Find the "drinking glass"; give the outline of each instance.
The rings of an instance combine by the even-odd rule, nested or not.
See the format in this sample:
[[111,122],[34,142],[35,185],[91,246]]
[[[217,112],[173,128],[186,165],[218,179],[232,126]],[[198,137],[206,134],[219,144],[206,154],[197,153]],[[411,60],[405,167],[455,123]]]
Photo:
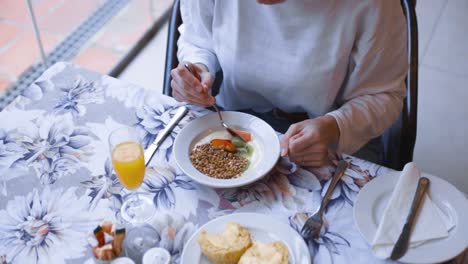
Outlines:
[[142,183],[145,175],[145,170],[144,151],[137,132],[134,128],[128,127],[123,127],[113,131],[109,136],[109,142],[113,167],[121,183],[130,193],[124,197],[124,201],[121,208],[121,215],[124,220],[133,224],[143,223],[149,220],[155,214],[155,209],[151,200],[136,191]]

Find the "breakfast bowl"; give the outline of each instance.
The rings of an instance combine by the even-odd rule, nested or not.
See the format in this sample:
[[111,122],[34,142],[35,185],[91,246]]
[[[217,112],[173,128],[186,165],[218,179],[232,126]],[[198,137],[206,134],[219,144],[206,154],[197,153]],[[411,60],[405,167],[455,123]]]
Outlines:
[[[236,144],[235,139],[225,128],[221,126],[217,113],[211,113],[192,121],[181,130],[175,140],[173,148],[175,160],[180,168],[184,173],[195,181],[203,185],[218,188],[228,188],[237,187],[249,184],[258,180],[264,176],[274,167],[280,156],[280,146],[277,134],[271,126],[261,119],[249,114],[231,111],[222,112],[224,122],[231,127],[240,130],[245,131],[251,134],[251,140],[248,142],[244,142],[245,146],[239,149],[249,152],[244,156],[247,161],[247,165],[234,177],[226,178],[222,178],[210,175],[209,170],[203,169],[210,166],[201,166],[194,154],[197,147],[202,148],[202,145],[208,146],[211,143],[218,141],[232,141]],[[224,168],[217,168],[224,173],[236,168],[236,166],[225,165]],[[211,156],[206,158],[201,164],[206,164],[210,162],[216,162],[216,157]]]

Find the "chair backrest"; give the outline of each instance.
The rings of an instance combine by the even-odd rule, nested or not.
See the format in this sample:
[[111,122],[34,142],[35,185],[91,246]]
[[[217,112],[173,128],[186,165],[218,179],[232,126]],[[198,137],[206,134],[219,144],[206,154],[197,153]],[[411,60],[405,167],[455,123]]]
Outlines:
[[408,47],[408,61],[409,67],[406,79],[407,95],[404,101],[403,109],[399,120],[389,129],[384,133],[383,137],[384,149],[384,165],[397,170],[401,170],[405,164],[413,160],[413,154],[416,140],[417,128],[417,111],[418,79],[418,28],[415,8],[416,4],[416,0],[401,0],[401,5],[407,21]]
[[[163,94],[170,96],[172,96],[171,77],[171,70],[177,67],[179,63],[177,56],[177,41],[180,35],[178,28],[182,24],[182,20],[180,10],[180,0],[175,0],[172,8],[171,15],[169,23],[166,56],[165,69],[163,87]],[[215,75],[215,80],[213,84],[212,91],[212,95],[217,95],[223,80],[223,75],[222,71],[218,71]]]
[[[402,113],[398,121],[389,129],[383,134],[384,154],[384,165],[391,168],[399,170],[407,163],[412,161],[414,148],[416,140],[417,118],[417,101],[418,79],[418,31],[416,14],[415,10],[416,0],[401,0],[401,5],[407,21],[408,47],[408,62],[410,66],[408,71],[406,80],[407,90],[407,96],[405,99]],[[177,28],[182,24],[180,10],[180,0],[175,0],[173,5],[172,12],[169,24],[167,45],[165,70],[163,91],[165,95],[172,96],[171,80],[170,71],[178,66],[177,51],[177,41],[180,35]],[[219,79],[217,73],[216,80],[217,84],[222,81],[222,73]]]
[[180,35],[178,28],[182,23],[182,20],[180,10],[180,0],[175,0],[172,8],[171,15],[169,23],[168,32],[167,44],[166,55],[165,69],[163,87],[163,92],[165,95],[172,96],[171,80],[171,76],[170,74],[172,69],[176,68],[179,63],[177,56],[177,41]]
[[406,81],[407,85],[407,96],[405,102],[406,109],[403,112],[404,116],[403,118],[406,123],[406,132],[405,139],[403,143],[404,148],[401,154],[402,159],[401,168],[408,162],[412,161],[413,157],[413,153],[415,145],[417,132],[417,113],[418,91],[419,44],[418,26],[416,12],[416,0],[402,0],[403,4],[403,9],[407,19],[408,41],[408,58],[409,68]]

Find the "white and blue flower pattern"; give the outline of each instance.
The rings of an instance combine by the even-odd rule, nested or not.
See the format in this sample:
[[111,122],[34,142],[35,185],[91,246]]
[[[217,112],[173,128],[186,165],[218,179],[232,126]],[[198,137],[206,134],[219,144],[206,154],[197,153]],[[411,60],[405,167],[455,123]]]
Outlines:
[[144,103],[146,94],[145,90],[141,87],[118,80],[108,76],[102,76],[100,80],[100,84],[105,88],[105,96],[110,99],[115,99],[119,101],[126,108],[135,109],[140,108],[143,103]]
[[42,184],[51,184],[65,175],[73,174],[92,153],[92,146],[89,144],[92,142],[93,134],[90,130],[82,126],[75,126],[71,114],[63,115],[47,115],[39,119],[33,124],[20,130],[14,131],[12,135],[19,144],[28,151],[24,154],[23,160],[34,169]]
[[55,88],[54,82],[50,79],[57,74],[65,70],[68,64],[69,63],[60,63],[51,68],[45,72],[37,79],[27,88],[22,92],[21,97],[16,98],[15,105],[18,106],[23,107],[28,104],[32,101],[38,101],[42,99],[44,94],[53,91]]
[[26,164],[26,162],[22,159],[27,151],[24,147],[17,143],[15,139],[11,137],[11,135],[4,130],[5,129],[0,128],[0,191],[3,195],[7,195],[7,190],[6,185],[7,181],[25,174],[28,170]]
[[201,186],[196,183],[184,174],[180,174],[168,163],[162,162],[152,167],[148,168],[146,174],[142,189],[146,192],[150,193],[153,197],[153,201],[156,208],[163,210],[177,209],[187,216],[191,213],[195,213],[197,207],[199,202],[204,202],[210,204],[213,206],[217,206],[219,202],[219,197],[213,189]]
[[71,188],[65,191],[59,189],[51,190],[48,186],[40,193],[36,188],[26,196],[17,196],[8,202],[5,209],[0,211],[0,255],[6,255],[6,262],[17,263],[58,264],[64,263],[68,259],[75,259],[83,256],[87,245],[86,234],[96,226],[100,220],[93,212],[88,211],[89,197],[85,196],[77,197],[75,193],[76,188]]
[[70,113],[75,116],[83,116],[86,112],[85,104],[102,104],[104,101],[104,92],[102,87],[95,82],[91,82],[87,80],[82,76],[78,76],[74,82],[70,84],[63,84],[56,88],[60,89],[62,93],[59,98],[59,99],[54,108],[57,113]]
[[36,101],[42,99],[44,93],[51,91],[55,88],[54,85],[51,80],[46,79],[44,80],[40,80],[40,79],[33,82],[27,89],[26,88],[22,94],[25,98]]
[[122,195],[123,187],[117,177],[113,172],[111,161],[108,158],[105,163],[105,170],[104,174],[100,175],[94,176],[89,180],[81,182],[82,186],[89,190],[88,196],[91,197],[90,209],[94,209],[101,199],[114,199],[113,203],[122,204]]
[[[136,112],[137,121],[134,125],[139,131],[143,139],[143,145],[146,149],[156,138],[158,133],[166,127],[181,104],[168,104],[162,101],[149,100],[140,108]],[[194,119],[195,117],[194,112],[189,112],[177,125],[159,148],[158,155],[165,158],[168,162],[172,152],[172,146],[175,138],[185,124]]]
[[[345,202],[352,206],[358,192],[365,184],[380,174],[384,174],[389,172],[390,170],[379,165],[356,159],[347,155],[339,155],[334,153],[335,157],[332,161],[334,165],[337,165],[338,160],[344,159],[348,162],[349,166],[341,180],[337,185],[331,197],[331,204],[337,203],[339,204]],[[327,189],[331,182],[331,177],[335,170],[335,166],[327,166],[320,168],[307,168],[309,171],[318,176],[323,184],[321,196],[324,196]],[[359,163],[363,163],[366,165],[366,169],[362,169]]]
[[[324,226],[321,228],[319,236],[316,238],[310,238],[306,239],[306,242],[312,255],[312,256],[316,256],[316,259],[320,257],[323,262],[328,262],[332,260],[334,255],[339,255],[341,250],[344,248],[349,248],[351,245],[349,241],[344,237],[338,233],[333,230],[333,226],[330,226],[333,222],[327,220],[327,214],[325,214],[324,219]],[[299,233],[307,220],[313,213],[303,213],[299,212],[289,218],[291,226]],[[333,220],[340,221],[339,219],[335,219]]]
[[185,244],[192,235],[196,230],[195,224],[189,221],[183,216],[177,213],[164,213],[156,216],[150,223],[154,228],[158,234],[156,246],[161,247],[167,249],[170,253],[172,257],[174,263],[179,263],[183,248]]
[[273,170],[265,178],[250,185],[238,188],[222,190],[221,195],[230,202],[235,209],[246,205],[252,202],[262,202],[265,206],[270,207],[274,204],[279,204],[286,210],[302,210],[316,207],[317,203],[313,201],[314,197],[313,192],[320,192],[321,186],[319,181],[314,174],[301,168],[290,162],[285,158],[280,160]]
[[[0,113],[0,181],[2,194],[7,197],[0,199],[0,263],[18,264],[31,263],[82,263],[93,255],[85,240],[100,220],[116,220],[123,196],[129,191],[122,187],[111,166],[107,138],[110,131],[121,126],[132,126],[138,129],[146,147],[168,123],[181,104],[172,99],[107,76],[101,76],[68,63],[58,63],[47,71],[17,99]],[[248,186],[230,189],[214,189],[195,183],[176,166],[172,159],[172,145],[177,134],[190,120],[208,113],[205,109],[189,106],[191,111],[164,142],[148,169],[144,182],[139,190],[152,198],[159,211],[150,222],[158,233],[157,244],[169,250],[175,263],[179,263],[181,253],[186,242],[199,226],[216,217],[237,212],[264,212],[289,221],[292,227],[299,231],[307,218],[317,209],[336,166],[317,168],[302,168],[283,158],[265,178]],[[355,258],[370,264],[378,262],[370,252],[361,249],[368,247],[354,226],[351,214],[356,194],[370,180],[388,172],[386,168],[345,155],[335,155],[333,162],[344,158],[350,165],[334,194],[325,214],[326,223],[318,239],[306,240],[315,263],[351,263]]]
[[195,187],[193,181],[185,175],[177,175],[175,171],[172,167],[166,166],[160,166],[158,165],[148,170],[147,175],[144,182],[144,189],[151,193],[154,193],[153,201],[156,208],[161,208],[165,209],[172,208],[176,202],[175,193],[174,192],[176,188],[181,188],[185,190],[195,190]]

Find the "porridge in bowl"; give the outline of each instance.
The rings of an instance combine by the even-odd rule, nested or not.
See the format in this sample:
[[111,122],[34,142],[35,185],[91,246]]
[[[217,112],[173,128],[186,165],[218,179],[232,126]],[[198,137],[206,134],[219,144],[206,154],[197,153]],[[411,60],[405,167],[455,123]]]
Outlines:
[[248,132],[243,131],[250,135],[248,142],[237,136],[233,136],[228,132],[224,130],[211,132],[200,140],[198,142],[190,152],[190,160],[195,168],[202,173],[213,178],[226,179],[230,179],[240,177],[247,170],[253,167],[258,160],[258,154],[256,150],[258,143],[252,135]]

